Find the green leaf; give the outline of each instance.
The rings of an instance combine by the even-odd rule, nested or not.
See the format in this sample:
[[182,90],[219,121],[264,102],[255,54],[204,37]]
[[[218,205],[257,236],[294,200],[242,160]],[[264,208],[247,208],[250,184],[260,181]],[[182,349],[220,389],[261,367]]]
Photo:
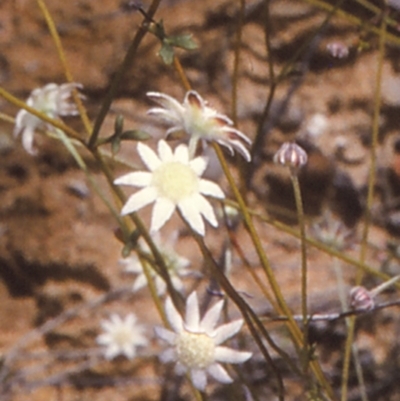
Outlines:
[[193,50],[198,48],[198,46],[194,41],[191,34],[184,34],[180,35],[177,35],[169,36],[163,41],[173,47],[177,47],[182,48],[188,50]]
[[159,55],[162,59],[164,63],[168,65],[172,64],[174,56],[174,51],[173,47],[168,44],[164,41],[161,48],[159,52]]
[[114,135],[116,136],[120,136],[122,132],[123,128],[124,121],[124,117],[123,116],[119,114],[116,118],[114,124],[114,128],[115,132]]
[[151,135],[145,131],[139,130],[129,130],[124,132],[120,135],[120,139],[124,140],[128,140],[143,141],[147,140],[151,138]]
[[117,154],[119,152],[120,148],[120,139],[118,138],[114,138],[111,143],[111,150],[113,155]]
[[132,248],[132,244],[128,243],[127,244],[126,243],[122,249],[121,253],[123,258],[125,258],[129,257],[129,256],[131,252],[133,247]]

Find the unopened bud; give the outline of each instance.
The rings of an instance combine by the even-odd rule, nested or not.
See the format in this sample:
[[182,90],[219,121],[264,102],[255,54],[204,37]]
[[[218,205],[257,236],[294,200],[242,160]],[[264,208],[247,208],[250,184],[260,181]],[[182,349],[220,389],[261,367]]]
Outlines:
[[307,154],[304,149],[295,143],[291,142],[285,142],[275,154],[274,157],[274,163],[289,167],[296,170],[302,167],[307,163],[308,158]]
[[373,294],[364,287],[360,286],[355,286],[350,291],[350,304],[353,309],[361,310],[365,311],[369,311],[373,309],[375,305]]
[[330,42],[332,43],[328,43],[326,47],[328,52],[330,53],[332,57],[336,58],[341,59],[348,57],[349,53],[349,49],[344,43],[340,42]]

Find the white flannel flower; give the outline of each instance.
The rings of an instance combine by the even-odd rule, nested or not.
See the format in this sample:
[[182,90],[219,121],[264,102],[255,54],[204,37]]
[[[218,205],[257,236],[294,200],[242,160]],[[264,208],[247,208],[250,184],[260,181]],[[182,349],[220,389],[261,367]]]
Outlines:
[[204,217],[212,226],[217,227],[218,223],[211,205],[203,195],[211,196],[217,198],[224,198],[224,193],[216,183],[200,178],[207,166],[207,159],[203,157],[197,157],[190,161],[188,147],[183,144],[179,145],[173,153],[170,147],[164,140],[159,140],[158,145],[158,156],[150,147],[139,142],[137,148],[139,155],[150,172],[135,172],[129,173],[115,180],[114,183],[118,185],[129,185],[144,188],[131,196],[122,208],[121,215],[125,215],[134,212],[155,201],[151,221],[151,232],[158,231],[171,216],[175,209],[179,209],[183,217],[191,227],[195,231],[201,235],[205,235]]
[[144,334],[144,327],[137,323],[137,317],[132,313],[126,316],[125,319],[120,317],[118,314],[112,314],[109,320],[102,320],[101,325],[105,333],[98,336],[96,340],[98,344],[106,347],[105,352],[105,357],[108,359],[112,359],[118,355],[124,355],[129,359],[133,359],[136,355],[136,348],[139,346],[144,346],[148,344],[148,341]]
[[[62,116],[75,115],[79,114],[77,107],[70,99],[73,90],[77,88],[82,88],[82,85],[78,83],[69,83],[58,85],[54,83],[50,83],[43,87],[34,89],[26,101],[27,105],[45,114],[51,118],[56,119]],[[33,145],[35,129],[45,129],[52,130],[55,128],[27,111],[23,109],[17,113],[14,131],[15,137],[22,133],[22,143],[25,150],[29,153],[33,155],[37,153]]]
[[194,90],[190,90],[186,94],[182,104],[172,97],[162,93],[156,92],[148,92],[146,95],[163,107],[159,107],[151,108],[148,113],[159,117],[172,126],[167,132],[167,135],[176,132],[183,131],[191,136],[189,143],[190,153],[193,156],[199,140],[206,141],[215,141],[221,145],[227,147],[232,155],[235,149],[248,161],[252,160],[250,154],[245,145],[251,145],[251,140],[240,131],[234,128],[232,120],[208,106],[206,101]]
[[200,315],[197,295],[194,291],[188,298],[186,304],[185,322],[174,306],[171,299],[167,298],[165,305],[165,313],[173,331],[160,327],[155,328],[156,335],[168,343],[171,347],[164,351],[160,357],[164,363],[176,361],[176,370],[178,374],[189,372],[194,386],[203,392],[207,383],[207,373],[221,383],[232,383],[232,379],[220,363],[242,363],[246,361],[252,356],[252,352],[244,352],[238,351],[219,345],[234,335],[242,328],[243,320],[237,320],[215,328],[223,307],[224,300],[218,302],[200,319]]
[[[173,248],[173,245],[177,238],[177,231],[174,231],[172,235],[169,237],[169,241],[164,243],[157,236],[154,241],[160,253],[163,258],[169,273],[173,287],[179,292],[183,292],[184,286],[181,277],[187,276],[190,272],[188,268],[190,261],[186,258],[177,254]],[[120,263],[126,266],[125,271],[136,274],[138,275],[133,285],[133,291],[135,292],[144,287],[147,286],[147,280],[142,264],[136,255],[132,255],[124,259],[120,259]],[[153,278],[158,295],[164,295],[166,291],[166,284],[162,277],[148,264],[148,269],[152,278]],[[151,256],[146,244],[141,247],[147,251],[150,258]]]

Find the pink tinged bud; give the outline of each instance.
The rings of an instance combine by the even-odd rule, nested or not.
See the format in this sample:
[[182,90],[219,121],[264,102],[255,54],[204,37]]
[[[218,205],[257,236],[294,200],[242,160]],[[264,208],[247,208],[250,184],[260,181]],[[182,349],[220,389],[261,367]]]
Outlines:
[[289,167],[293,169],[299,169],[307,163],[308,158],[307,154],[304,149],[295,143],[285,142],[276,153],[274,156],[274,163]]
[[372,310],[374,308],[375,304],[373,297],[373,294],[364,287],[360,286],[355,286],[350,291],[350,304],[353,309],[368,311]]
[[332,42],[327,44],[326,48],[329,53],[330,53],[332,57],[340,59],[347,58],[349,54],[349,49],[344,43],[340,42]]

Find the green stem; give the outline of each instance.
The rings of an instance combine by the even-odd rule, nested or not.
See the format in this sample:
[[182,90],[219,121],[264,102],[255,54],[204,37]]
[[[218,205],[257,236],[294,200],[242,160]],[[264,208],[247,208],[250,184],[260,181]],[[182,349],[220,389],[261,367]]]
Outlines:
[[[62,44],[52,17],[46,5],[44,0],[36,0],[43,14],[56,47],[57,52],[65,73],[68,82],[72,83],[74,80],[66,59]],[[81,118],[87,132],[87,133],[91,133],[91,125],[85,109],[80,98],[76,89],[72,93],[73,99],[76,104]]]
[[[363,271],[383,280],[389,280],[391,277],[372,267],[349,256],[342,252],[330,247],[323,243],[309,237],[306,237],[306,243],[316,248],[353,266]],[[276,228],[281,231],[300,239],[300,235],[299,231],[285,224],[264,215],[258,212],[248,209],[250,215],[256,217],[260,220]],[[225,200],[224,202],[236,208],[240,208],[236,202],[229,200]],[[400,284],[394,284],[399,290],[400,288]]]
[[303,320],[303,335],[305,340],[304,343],[304,371],[307,371],[308,361],[308,328],[308,319],[307,290],[307,247],[305,227],[305,222],[301,191],[298,178],[297,171],[291,168],[291,179],[293,187],[300,231],[301,249],[301,305]]
[[[386,19],[382,18],[380,30],[378,65],[376,79],[376,86],[374,98],[375,104],[373,118],[372,137],[370,153],[370,164],[368,182],[368,190],[361,244],[360,255],[360,262],[363,263],[365,262],[368,245],[368,240],[369,230],[371,223],[371,211],[373,202],[376,170],[376,153],[378,145],[379,127],[379,121],[381,105],[381,87],[385,49],[386,35]],[[342,401],[347,400],[349,371],[351,352],[353,348],[355,329],[355,317],[349,318],[348,332],[345,347],[342,375],[342,390],[341,397]],[[361,283],[363,276],[363,271],[359,270],[357,275],[356,282],[357,286]],[[367,399],[366,394],[362,394],[364,401]],[[360,385],[364,382],[362,378]]]
[[[378,36],[381,36],[380,28],[375,26],[371,23],[367,23],[361,18],[359,18],[341,9],[339,9],[334,13],[338,16],[348,21],[353,24],[364,28],[368,32],[370,32]],[[325,10],[330,11],[335,7],[330,4],[322,0],[305,0],[309,3],[319,8]],[[400,38],[392,33],[386,32],[385,35],[385,42],[399,46],[400,44]],[[383,17],[382,22],[386,24],[388,19]]]
[[97,139],[99,135],[100,129],[107,114],[123,78],[126,72],[132,64],[137,54],[139,46],[147,32],[147,25],[149,20],[152,19],[159,6],[161,0],[153,0],[147,13],[147,17],[143,21],[135,35],[122,63],[112,82],[109,90],[104,100],[99,113],[94,124],[94,127],[88,143],[89,149],[93,149],[96,145]]
[[244,19],[245,4],[245,0],[239,0],[240,4],[238,23],[236,29],[236,33],[234,54],[233,69],[232,86],[231,97],[232,101],[231,106],[231,113],[233,122],[236,127],[237,125],[237,104],[238,84],[238,80],[240,60],[240,55],[242,40],[242,34]]

